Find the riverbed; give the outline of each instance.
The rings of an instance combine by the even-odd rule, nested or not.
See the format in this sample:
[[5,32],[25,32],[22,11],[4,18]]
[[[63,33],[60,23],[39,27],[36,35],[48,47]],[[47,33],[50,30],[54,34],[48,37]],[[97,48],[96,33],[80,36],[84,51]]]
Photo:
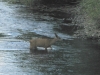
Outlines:
[[[59,31],[59,23],[61,20],[61,19],[50,16],[49,15],[48,13],[42,13],[34,11],[24,8],[24,6],[23,5],[13,4],[9,4],[6,2],[0,2],[0,75],[100,75],[100,61],[99,56],[100,58],[100,48],[98,40],[88,40],[80,39],[76,38],[71,35],[68,35],[67,33]],[[53,38],[55,37],[54,33],[57,33],[58,35],[62,40],[58,42],[53,45],[52,46],[53,49],[49,52],[51,53],[46,53],[41,50],[35,53],[30,53],[29,46],[29,40],[32,38],[36,38],[40,37],[44,38]]]

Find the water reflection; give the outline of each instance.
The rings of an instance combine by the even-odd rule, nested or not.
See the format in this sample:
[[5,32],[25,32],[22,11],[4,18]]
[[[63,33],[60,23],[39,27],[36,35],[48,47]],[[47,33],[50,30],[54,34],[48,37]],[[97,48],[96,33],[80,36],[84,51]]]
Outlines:
[[[27,53],[22,52],[18,53],[15,53],[14,55],[17,61],[18,61],[17,66],[18,67],[22,70],[20,71],[27,72],[32,74],[41,75],[68,75],[66,74],[71,75],[95,75],[93,74],[99,75],[100,73],[99,71],[100,61],[99,57],[100,53],[99,49],[95,48],[97,47],[93,47],[94,46],[93,44],[95,43],[91,43],[87,40],[79,40],[80,39],[71,41],[69,41],[69,40],[62,43],[63,46],[58,45],[61,47],[63,47],[63,48],[56,50],[51,53],[35,53],[31,54],[26,52]],[[76,44],[81,44],[79,45],[73,44],[77,42],[76,41],[79,42],[79,41],[81,42]],[[87,46],[88,43],[88,48]],[[91,47],[89,47],[90,45]],[[81,49],[80,47],[81,46]]]
[[[74,40],[67,40],[62,42],[62,45],[61,45],[57,43],[52,47],[54,48],[53,51],[50,53],[42,53],[38,51],[39,52],[34,53],[30,53],[28,49],[26,50],[0,50],[0,59],[1,67],[0,65],[1,70],[1,74],[2,73],[8,72],[11,75],[16,74],[14,75],[20,74],[33,75],[31,74],[40,75],[95,75],[93,74],[99,75],[100,73],[100,61],[99,57],[100,53],[100,47],[97,47],[98,45],[96,41],[92,41],[76,39]],[[6,66],[8,67],[4,68],[2,68]]]

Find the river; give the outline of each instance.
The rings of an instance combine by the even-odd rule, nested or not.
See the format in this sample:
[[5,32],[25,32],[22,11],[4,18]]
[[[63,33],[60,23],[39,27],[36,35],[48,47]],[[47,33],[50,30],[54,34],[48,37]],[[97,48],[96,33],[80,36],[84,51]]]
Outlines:
[[[30,10],[26,9],[21,5],[20,5],[9,4],[5,2],[0,2],[0,75],[100,75],[100,48],[99,44],[100,44],[97,40],[87,40],[74,38],[74,37],[65,33],[59,31],[59,30],[56,29],[59,28],[59,23],[60,19],[59,18],[51,17],[48,13],[44,13],[34,12]],[[54,38],[54,33],[57,33],[60,38],[61,36],[62,41],[60,41],[52,45],[53,50],[49,53],[46,53],[41,51],[36,53],[30,53],[29,48],[29,41],[31,38],[38,37]]]

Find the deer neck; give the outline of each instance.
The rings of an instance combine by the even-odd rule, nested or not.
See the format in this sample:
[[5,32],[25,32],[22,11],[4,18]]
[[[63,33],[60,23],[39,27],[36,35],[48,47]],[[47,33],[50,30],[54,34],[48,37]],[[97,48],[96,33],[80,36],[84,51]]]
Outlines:
[[57,40],[57,38],[55,38],[51,40],[51,44],[54,44]]

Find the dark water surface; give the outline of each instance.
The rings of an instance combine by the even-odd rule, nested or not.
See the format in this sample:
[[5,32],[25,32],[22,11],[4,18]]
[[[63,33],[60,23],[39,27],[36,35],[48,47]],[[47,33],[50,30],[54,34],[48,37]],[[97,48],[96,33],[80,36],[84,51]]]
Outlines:
[[[96,41],[77,39],[73,38],[73,37],[55,30],[57,28],[59,28],[58,24],[59,26],[60,19],[52,17],[48,16],[50,15],[46,13],[41,13],[33,12],[27,9],[21,8],[20,9],[21,5],[16,5],[10,4],[12,5],[5,3],[7,2],[0,2],[0,75],[100,75],[100,49],[99,42],[95,40]],[[33,53],[33,54],[29,52],[29,39],[33,37],[43,37],[52,38],[54,37],[54,33],[57,33],[63,40],[56,43],[57,44],[52,45],[53,49],[50,53],[40,52]]]

